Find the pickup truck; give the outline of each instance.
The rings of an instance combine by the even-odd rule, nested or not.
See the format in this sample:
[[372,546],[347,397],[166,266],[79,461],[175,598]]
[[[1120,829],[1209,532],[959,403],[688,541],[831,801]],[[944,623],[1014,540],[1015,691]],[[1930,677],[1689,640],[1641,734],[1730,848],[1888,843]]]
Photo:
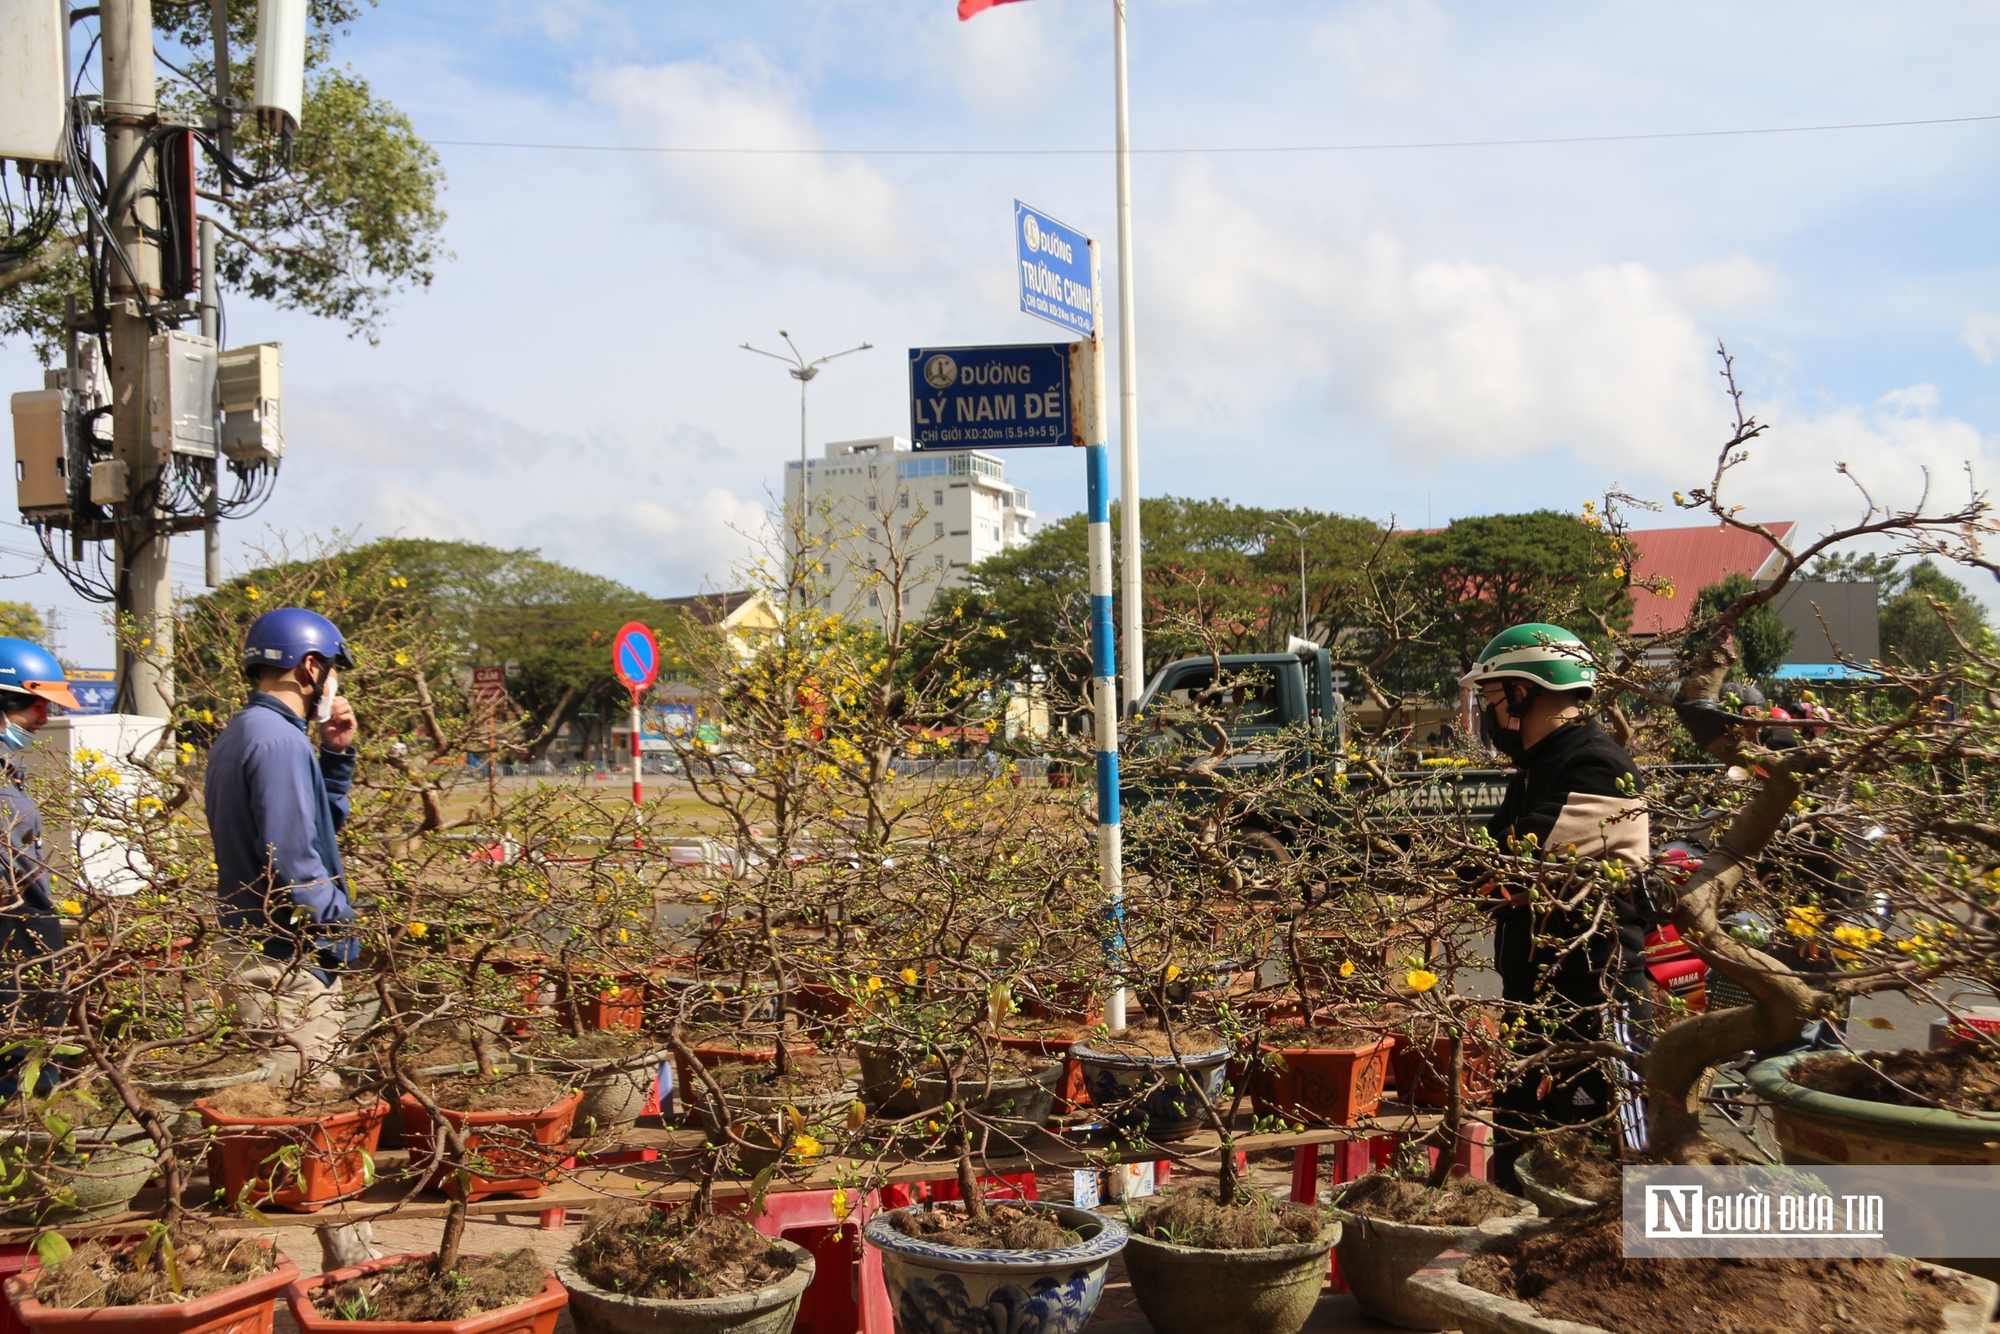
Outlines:
[[[1221,727],[1236,751],[1221,766],[1239,771],[1281,766],[1301,774],[1344,773],[1348,725],[1346,700],[1338,689],[1328,650],[1295,639],[1292,652],[1222,655],[1223,693],[1204,702],[1222,720],[1201,728]],[[1499,808],[1509,773],[1499,768],[1456,768],[1395,773],[1389,805],[1420,816],[1460,811],[1481,821]],[[1136,712],[1141,723],[1156,719],[1156,730],[1143,734],[1135,747],[1142,755],[1180,748],[1212,749],[1215,735],[1196,736],[1173,724],[1170,703],[1194,704],[1215,686],[1216,658],[1191,656],[1168,663],[1157,671]],[[1157,796],[1136,779],[1121,787],[1121,805],[1137,810]],[[1351,789],[1367,781],[1363,775],[1348,773]]]

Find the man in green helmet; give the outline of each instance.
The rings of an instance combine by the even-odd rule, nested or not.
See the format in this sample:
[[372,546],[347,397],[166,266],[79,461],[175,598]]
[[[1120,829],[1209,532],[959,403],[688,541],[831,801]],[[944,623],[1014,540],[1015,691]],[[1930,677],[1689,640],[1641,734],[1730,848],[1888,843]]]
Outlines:
[[[1501,806],[1487,826],[1493,839],[1516,856],[1570,860],[1572,855],[1614,865],[1634,883],[1649,861],[1649,826],[1636,768],[1628,754],[1585,711],[1597,674],[1590,651],[1575,634],[1557,625],[1531,623],[1510,627],[1488,644],[1460,685],[1481,695],[1483,734],[1515,768]],[[1644,1024],[1644,928],[1631,894],[1613,894],[1611,912],[1592,929],[1600,903],[1589,897],[1571,907],[1531,894],[1526,876],[1489,881],[1495,920],[1494,956],[1504,1000],[1516,1006],[1539,1006],[1554,1026],[1531,1017],[1526,1031],[1576,1043],[1609,1039],[1632,1048],[1634,1023]],[[1503,1135],[1494,1155],[1494,1180],[1516,1190],[1514,1163],[1532,1142],[1527,1133],[1540,1126],[1599,1122],[1616,1113],[1617,1128],[1634,1150],[1644,1148],[1644,1108],[1595,1063],[1552,1068],[1498,1093],[1495,1120]]]

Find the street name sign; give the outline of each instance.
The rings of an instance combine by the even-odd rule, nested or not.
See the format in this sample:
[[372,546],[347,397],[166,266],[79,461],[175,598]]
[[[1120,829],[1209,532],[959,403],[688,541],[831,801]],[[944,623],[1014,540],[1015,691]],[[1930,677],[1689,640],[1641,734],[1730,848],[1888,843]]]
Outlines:
[[1020,309],[1089,338],[1095,331],[1097,310],[1094,267],[1088,238],[1082,233],[1017,200],[1014,207],[1014,225],[1020,274]]
[[1071,445],[1071,343],[910,349],[911,437],[914,449],[1014,448]]

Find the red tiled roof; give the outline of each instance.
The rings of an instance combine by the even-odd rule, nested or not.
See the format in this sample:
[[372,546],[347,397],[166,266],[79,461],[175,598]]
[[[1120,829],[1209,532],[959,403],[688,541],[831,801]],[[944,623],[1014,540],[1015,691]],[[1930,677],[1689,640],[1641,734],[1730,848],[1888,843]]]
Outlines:
[[[1634,575],[1643,579],[1663,578],[1676,594],[1671,600],[1644,589],[1633,589],[1634,612],[1631,627],[1633,634],[1648,635],[1674,631],[1687,624],[1698,590],[1738,571],[1755,580],[1777,552],[1770,542],[1761,536],[1719,524],[1694,527],[1639,531],[1629,533],[1639,553]],[[1788,541],[1797,524],[1792,521],[1763,523],[1781,541]]]

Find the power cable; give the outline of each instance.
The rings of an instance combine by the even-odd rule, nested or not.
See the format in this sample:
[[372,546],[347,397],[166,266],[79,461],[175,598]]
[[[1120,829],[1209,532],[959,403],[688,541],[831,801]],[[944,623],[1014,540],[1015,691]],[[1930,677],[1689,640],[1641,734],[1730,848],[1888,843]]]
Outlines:
[[[1951,117],[1789,126],[1518,138],[1356,143],[1349,144],[1131,148],[1133,156],[1292,154],[1550,146],[1797,134],[1979,123],[2000,121],[2000,113]],[[688,155],[1008,157],[1017,156],[1111,156],[1113,148],[781,148],[583,144],[427,139],[433,147],[477,147],[555,151]]]

